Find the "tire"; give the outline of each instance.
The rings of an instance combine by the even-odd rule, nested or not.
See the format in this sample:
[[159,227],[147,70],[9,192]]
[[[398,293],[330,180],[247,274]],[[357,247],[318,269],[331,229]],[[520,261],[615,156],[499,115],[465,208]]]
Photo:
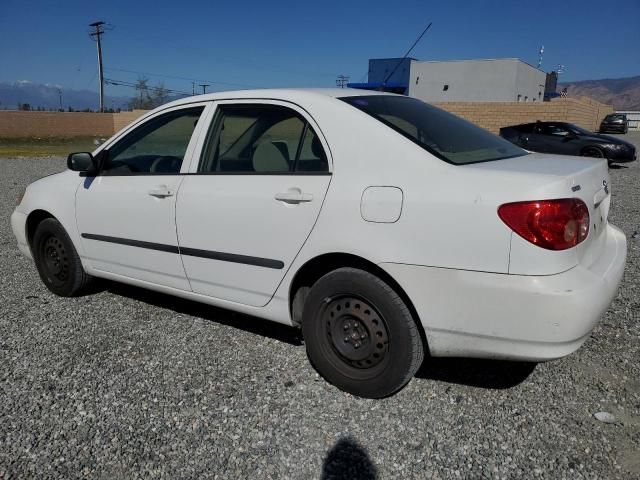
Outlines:
[[342,390],[357,396],[369,398],[382,398],[394,394],[408,383],[421,365],[424,358],[424,347],[418,327],[408,308],[395,291],[379,278],[368,272],[353,268],[341,268],[325,275],[313,285],[305,302],[303,313],[302,330],[308,356],[311,363],[321,376]]
[[580,155],[585,157],[600,158],[606,158],[603,151],[600,149],[596,147],[586,147],[581,151]]
[[89,285],[94,279],[84,271],[79,257],[70,238],[60,223],[56,219],[48,218],[38,224],[36,228],[32,243],[32,250],[36,266],[41,279],[47,288],[56,295],[66,297],[79,296]]

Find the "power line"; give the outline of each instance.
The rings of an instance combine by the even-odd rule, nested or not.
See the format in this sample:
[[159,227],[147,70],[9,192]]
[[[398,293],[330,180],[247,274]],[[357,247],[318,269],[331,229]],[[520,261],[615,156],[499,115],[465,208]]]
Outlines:
[[236,87],[249,88],[263,88],[255,85],[242,84],[227,82],[215,81],[207,79],[201,79],[156,73],[139,71],[134,70],[117,68],[113,67],[110,67],[105,70],[137,74],[142,75],[160,77],[179,80],[183,80],[196,83],[199,82],[206,82],[210,85],[212,84]]
[[[150,91],[159,92],[164,92],[172,94],[176,94],[180,95],[189,96],[192,94],[188,92],[160,87],[147,86],[146,89]],[[105,83],[116,86],[121,86],[134,88],[138,88],[138,84],[121,80],[105,78]]]

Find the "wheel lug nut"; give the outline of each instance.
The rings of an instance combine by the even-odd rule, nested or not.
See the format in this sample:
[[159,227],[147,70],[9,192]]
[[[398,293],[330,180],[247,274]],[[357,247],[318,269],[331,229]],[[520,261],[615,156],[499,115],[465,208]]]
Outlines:
[[356,342],[354,345],[354,346],[356,349],[360,347],[360,343]]
[[366,338],[366,334],[363,334],[359,337],[363,340]]
[[352,326],[349,323],[345,323],[343,327],[345,329],[343,330],[347,330]]
[[348,343],[350,341],[350,337],[346,336],[344,339],[344,341]]

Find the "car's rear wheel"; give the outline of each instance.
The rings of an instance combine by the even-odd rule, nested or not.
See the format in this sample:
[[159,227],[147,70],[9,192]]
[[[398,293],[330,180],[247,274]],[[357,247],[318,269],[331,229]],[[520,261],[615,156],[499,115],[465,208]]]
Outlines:
[[421,365],[424,357],[424,348],[420,332],[409,310],[397,293],[379,278],[369,272],[352,268],[341,268],[325,275],[312,286],[304,305],[302,328],[308,356],[312,364],[324,378],[341,389],[355,395],[370,398],[381,398],[391,395],[407,384]]
[[587,147],[582,150],[581,155],[581,156],[599,158],[605,158],[605,156],[602,150],[596,147]]
[[84,271],[79,257],[68,235],[62,226],[56,219],[48,218],[39,223],[34,234],[32,244],[32,250],[37,269],[43,282],[50,291],[57,295],[67,297],[79,295],[88,287],[93,278]]

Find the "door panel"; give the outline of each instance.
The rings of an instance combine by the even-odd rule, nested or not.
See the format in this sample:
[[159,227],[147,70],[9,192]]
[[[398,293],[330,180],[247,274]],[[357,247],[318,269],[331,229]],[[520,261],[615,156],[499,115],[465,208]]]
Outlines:
[[177,238],[175,228],[175,196],[158,197],[150,194],[153,190],[165,189],[176,192],[183,177],[176,175],[157,176],[101,176],[86,180],[78,190],[76,197],[78,226],[86,256],[93,268],[167,286],[188,290],[188,284],[177,248]]
[[[180,190],[177,208],[177,222],[180,246],[184,265],[194,292],[253,306],[263,306],[268,302],[315,224],[331,176],[229,175],[190,175],[185,178]],[[292,191],[304,193],[311,200],[294,203],[275,199],[278,194]],[[201,250],[200,255],[188,255],[191,249]]]
[[104,153],[104,168],[97,177],[87,177],[76,193],[76,221],[82,240],[85,260],[95,269],[178,289],[191,290],[179,254],[175,221],[176,194],[184,177],[180,175],[181,168],[187,169],[194,148],[198,119],[204,109],[204,105],[172,109],[149,119],[107,146]]
[[179,244],[185,269],[193,291],[205,295],[253,306],[262,306],[267,304],[309,235],[318,216],[331,178],[328,159],[321,140],[316,134],[318,128],[306,114],[294,106],[280,102],[237,101],[218,104],[198,170],[185,178],[178,194],[176,217]]

